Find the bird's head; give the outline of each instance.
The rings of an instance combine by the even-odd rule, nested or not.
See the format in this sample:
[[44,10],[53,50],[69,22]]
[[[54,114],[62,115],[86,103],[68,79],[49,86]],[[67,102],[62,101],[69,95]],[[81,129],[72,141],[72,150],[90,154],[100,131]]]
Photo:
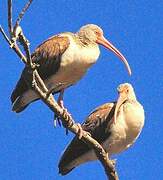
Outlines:
[[131,75],[131,69],[125,57],[121,54],[119,50],[115,47],[105,38],[103,34],[103,30],[99,27],[96,25],[92,24],[88,24],[86,25],[81,27],[78,33],[77,33],[82,40],[89,43],[89,42],[91,43],[95,43],[101,45],[102,45],[113,52],[114,53],[123,61],[127,69],[129,74]]
[[133,88],[131,84],[127,83],[123,83],[125,84],[120,84],[117,89],[118,93],[119,93],[119,97],[116,104],[114,115],[114,122],[116,122],[117,113],[120,107],[124,102],[129,101],[136,101],[136,96]]
[[125,84],[120,84],[117,89],[118,92],[120,96],[126,97],[124,98],[127,100],[131,100],[129,99],[134,100],[136,99],[136,97],[134,91],[134,90],[131,84],[127,83],[123,83]]
[[103,30],[101,28],[96,25],[92,24],[87,24],[89,25],[82,26],[79,31],[78,34],[80,36],[84,39],[88,41],[88,42],[97,43],[97,41],[99,36],[103,36]]

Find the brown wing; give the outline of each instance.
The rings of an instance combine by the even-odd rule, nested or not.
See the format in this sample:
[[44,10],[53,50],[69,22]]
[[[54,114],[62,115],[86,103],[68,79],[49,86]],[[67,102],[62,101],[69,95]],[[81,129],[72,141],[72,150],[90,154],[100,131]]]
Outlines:
[[38,69],[38,71],[42,79],[45,79],[50,76],[54,74],[58,71],[60,65],[61,57],[62,55],[69,46],[70,42],[68,37],[59,36],[58,34],[58,36],[54,36],[50,38],[44,42],[39,46],[37,48],[33,54],[32,55],[33,62],[37,63],[41,66]]
[[[112,122],[111,120],[113,116],[115,108],[115,103],[107,103],[97,108],[88,116],[86,120],[82,126],[83,130],[84,130],[90,133],[92,137],[98,141],[100,143],[104,141],[105,139],[109,137],[110,133],[109,129],[110,125]],[[70,171],[73,169],[68,169],[66,166],[77,158],[83,155],[90,150],[90,147],[82,141],[75,137],[72,141],[68,146],[61,159],[59,163],[59,170],[62,175],[66,174]]]
[[[37,47],[33,54],[31,55],[33,62],[37,63],[39,65],[38,70],[38,71],[40,75],[43,80],[49,77],[57,72],[60,66],[61,57],[62,55],[68,47],[70,43],[69,38],[65,36],[61,36],[57,35],[59,36],[54,36],[50,38]],[[11,101],[14,102],[17,97],[21,95],[26,91],[29,89],[29,84],[28,86],[27,82],[31,82],[32,75],[28,72],[28,69],[29,68],[25,67],[17,84],[11,96]]]
[[97,107],[87,118],[85,122],[82,126],[83,130],[84,130],[90,133],[92,137],[98,141],[100,143],[104,141],[109,135],[110,134],[109,130],[110,124],[113,122],[111,121],[114,114],[115,107],[115,103],[106,103],[101,106]]

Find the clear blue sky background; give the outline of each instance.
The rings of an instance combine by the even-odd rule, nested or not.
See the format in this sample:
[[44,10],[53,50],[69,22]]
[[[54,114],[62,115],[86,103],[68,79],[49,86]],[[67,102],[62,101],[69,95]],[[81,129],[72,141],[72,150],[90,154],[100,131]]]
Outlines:
[[[77,122],[82,122],[89,112],[97,106],[117,99],[117,93],[116,89],[119,84],[125,82],[130,82],[134,86],[138,99],[143,105],[145,110],[146,118],[145,126],[138,140],[132,148],[117,156],[117,169],[121,180],[140,180],[144,179],[153,180],[163,180],[163,132],[162,128],[163,116],[163,47],[163,2],[159,0],[146,0],[132,1],[126,0],[122,1],[116,0],[96,0],[92,1],[80,0],[50,0],[44,1],[34,0],[33,4],[25,16],[22,25],[24,32],[31,43],[32,51],[37,45],[50,36],[65,31],[70,31],[75,32],[83,25],[89,23],[94,23],[102,27],[106,36],[127,58],[133,70],[133,75],[129,77],[124,66],[115,55],[101,47],[101,54],[97,63],[92,67],[84,78],[76,85],[68,89],[65,94],[65,104]],[[8,46],[0,34],[0,180],[58,180],[62,179],[69,180],[75,179],[82,180],[88,180],[105,179],[105,175],[102,166],[98,161],[85,164],[75,169],[68,175],[64,177],[59,175],[57,166],[62,152],[73,136],[70,132],[67,137],[63,128],[53,128],[53,113],[40,101],[34,103],[21,114],[16,114],[11,111],[10,95],[18,79],[24,65],[8,47]],[[6,29],[7,11],[6,0],[0,0],[0,22]],[[22,0],[20,1],[14,1],[14,16],[16,16],[26,1]]]

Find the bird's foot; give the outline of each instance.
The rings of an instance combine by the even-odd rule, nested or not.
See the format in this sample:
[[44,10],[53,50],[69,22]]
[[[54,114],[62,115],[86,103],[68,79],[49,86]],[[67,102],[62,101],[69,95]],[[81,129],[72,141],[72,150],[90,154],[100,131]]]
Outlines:
[[[61,128],[61,125],[65,126],[63,127],[69,127],[73,125],[72,118],[71,114],[70,114],[64,106],[62,102],[61,104],[59,104],[63,110],[63,114],[62,115],[66,122],[64,122],[66,123],[62,122],[61,117],[55,114],[54,119],[54,127],[56,127],[57,123],[58,123]],[[66,128],[66,135],[68,135],[68,129]]]
[[62,123],[64,127],[66,127],[66,135],[68,135],[68,128],[67,127],[71,127],[72,126],[74,122],[72,121],[72,117],[70,113],[68,112],[66,108],[63,107],[63,118],[67,121],[64,123]]
[[[62,122],[60,116],[59,116],[55,114],[54,117],[54,127],[58,126],[57,125],[57,121],[58,123],[61,128]],[[64,112],[66,111],[67,113],[67,109],[64,107],[63,102],[58,102],[58,105],[62,108]]]
[[[57,102],[59,106],[63,109],[63,115],[66,120],[68,117],[67,118],[68,112],[67,110],[64,106],[63,100],[58,100],[58,102]],[[55,124],[56,127],[57,121],[60,127],[61,127],[62,122],[60,117],[55,114],[54,120]],[[67,130],[66,133],[67,134],[68,134]]]
[[81,124],[77,123],[76,124],[78,127],[78,133],[77,134],[79,139],[81,139],[83,136],[84,132],[82,128]]
[[57,122],[60,127],[61,127],[61,123],[62,125],[60,117],[55,114],[54,115],[54,126],[55,128],[57,126]]
[[79,139],[80,139],[85,135],[89,135],[90,136],[92,135],[88,132],[83,130],[81,124],[77,123],[75,124],[77,125],[79,129],[78,128],[78,133],[77,134]]

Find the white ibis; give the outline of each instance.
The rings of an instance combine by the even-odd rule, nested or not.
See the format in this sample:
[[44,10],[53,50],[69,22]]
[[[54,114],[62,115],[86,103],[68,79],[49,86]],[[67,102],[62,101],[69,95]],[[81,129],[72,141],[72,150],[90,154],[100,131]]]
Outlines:
[[[131,70],[127,61],[123,55],[103,36],[103,32],[101,28],[93,24],[89,24],[84,26],[76,33],[72,33],[68,32],[59,34],[52,37],[48,39],[36,48],[36,49],[32,55],[32,60],[39,65],[38,70],[41,77],[44,81],[47,87],[50,91],[53,90],[53,94],[60,92],[60,95],[58,101],[59,105],[63,108],[63,94],[65,89],[79,81],[86,72],[90,66],[94,64],[98,58],[100,53],[99,49],[99,45],[102,45],[108,49],[112,51],[123,61],[127,68],[129,74],[131,74]],[[17,84],[11,96],[11,99],[13,106],[12,110],[18,113],[25,109],[30,103],[39,99],[39,97],[32,89],[28,84],[31,84],[28,82],[31,78],[31,74],[29,74],[27,66],[25,67]],[[57,88],[53,89],[57,84],[62,84]]]
[[[144,123],[144,111],[142,106],[137,100],[133,88],[130,84],[126,83],[125,84],[121,84],[118,88],[119,97],[117,102],[103,104],[103,105],[97,108],[88,116],[86,120],[82,126],[82,129],[90,133],[92,137],[98,141],[108,153],[109,157],[114,154],[120,153],[130,147],[135,141],[138,137],[143,127]],[[76,136],[68,146],[63,154],[59,163],[59,171],[62,175],[66,175],[68,173],[73,169],[81,164],[89,161],[96,160],[97,158],[93,150],[86,144],[80,140]]]

